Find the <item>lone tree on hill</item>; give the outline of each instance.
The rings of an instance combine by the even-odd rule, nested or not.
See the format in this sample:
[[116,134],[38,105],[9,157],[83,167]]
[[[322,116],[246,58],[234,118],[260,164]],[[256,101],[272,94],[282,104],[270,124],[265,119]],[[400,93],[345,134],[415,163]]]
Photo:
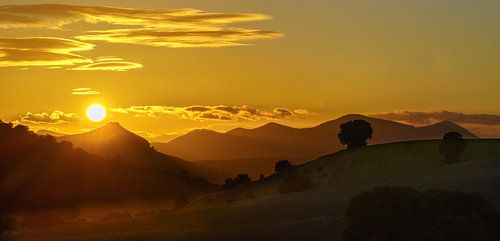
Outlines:
[[283,160],[275,163],[275,173],[279,173],[288,169],[292,167],[293,167],[292,163],[291,163],[287,160]]
[[445,156],[446,162],[451,163],[457,162],[460,160],[460,156],[464,153],[466,147],[466,143],[462,135],[458,132],[449,132],[444,135],[439,147],[439,153]]
[[347,122],[340,125],[340,132],[338,135],[341,144],[348,146],[348,149],[358,148],[359,147],[366,146],[368,141],[372,138],[373,131],[370,123],[366,121],[362,120],[352,120]]

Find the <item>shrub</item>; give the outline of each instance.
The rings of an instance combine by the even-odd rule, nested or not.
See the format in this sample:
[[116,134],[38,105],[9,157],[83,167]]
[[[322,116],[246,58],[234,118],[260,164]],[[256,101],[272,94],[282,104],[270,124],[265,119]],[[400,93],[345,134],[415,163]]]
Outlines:
[[282,179],[279,185],[279,192],[283,194],[288,193],[298,192],[308,190],[312,188],[312,183],[309,177],[309,176],[296,172],[294,172]]
[[428,241],[488,241],[499,240],[498,212],[478,194],[439,190],[418,191],[410,187],[387,186],[378,188],[358,194],[351,199],[345,215],[346,226],[341,239],[347,241],[419,241],[423,240]]
[[251,182],[251,180],[248,174],[239,174],[237,177],[233,178],[229,178],[225,179],[225,184],[223,184],[223,189],[231,189],[242,185],[247,183]]
[[439,150],[440,154],[444,155],[445,159],[447,163],[454,163],[459,161],[460,160],[460,156],[464,153],[466,147],[466,143],[461,134],[457,132],[449,132],[444,135],[439,147]]
[[275,173],[279,173],[289,169],[293,167],[292,163],[291,163],[287,160],[283,160],[275,163]]

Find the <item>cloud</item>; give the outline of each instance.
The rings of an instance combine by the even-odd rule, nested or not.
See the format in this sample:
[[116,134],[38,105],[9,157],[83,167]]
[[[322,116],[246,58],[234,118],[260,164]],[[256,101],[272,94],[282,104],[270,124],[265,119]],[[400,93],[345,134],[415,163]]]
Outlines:
[[218,105],[216,106],[189,106],[185,107],[165,106],[133,106],[125,108],[112,108],[111,111],[116,113],[127,114],[132,114],[136,116],[149,117],[157,117],[160,115],[171,115],[186,119],[199,120],[244,120],[251,121],[275,119],[286,119],[308,114],[307,110],[292,110],[285,108],[276,108],[270,111],[261,110],[256,108],[244,105],[242,106],[232,106]]
[[100,92],[95,90],[91,88],[76,88],[74,89],[73,89],[71,94],[74,95],[98,95],[102,94]]
[[83,71],[95,70],[114,71],[122,72],[134,69],[143,68],[142,64],[132,62],[124,61],[123,59],[119,58],[106,58],[104,59],[100,58],[102,59],[97,59],[95,63],[93,63],[72,68],[72,70]]
[[124,43],[135,44],[159,47],[180,48],[209,47],[218,47],[245,46],[250,45],[244,42],[259,40],[274,39],[282,36],[282,34],[277,32],[236,28],[217,28],[205,30],[199,30],[195,29],[178,31],[166,29],[159,29],[145,28],[143,29],[121,29],[115,30],[93,31],[89,32],[89,34],[75,37],[78,39],[88,41],[104,41],[114,43]]
[[0,67],[19,67],[23,68],[36,67],[45,67],[51,69],[58,69],[67,66],[78,66],[69,69],[76,70],[100,70],[123,71],[133,69],[142,68],[141,64],[125,61],[121,58],[111,57],[98,58],[94,60],[75,53],[76,52],[90,51],[94,49],[95,45],[88,43],[70,39],[45,37],[28,37],[26,38],[0,38]]
[[61,5],[57,4],[44,4],[40,5],[26,5],[0,6],[0,28],[10,29],[15,28],[39,28],[60,29],[67,25],[78,22],[84,22],[92,24],[99,23],[109,23],[110,27],[104,30],[92,30],[76,38],[85,41],[104,41],[114,43],[124,43],[173,48],[204,47],[223,47],[248,45],[248,41],[271,39],[281,37],[283,33],[255,29],[239,28],[230,25],[235,23],[268,20],[270,16],[252,13],[231,13],[207,12],[195,9],[142,9],[90,6]]
[[216,25],[240,22],[246,22],[264,20],[271,18],[266,15],[250,13],[216,13],[206,12],[195,9],[144,9],[123,8],[94,6],[84,6],[53,4],[42,4],[40,5],[13,5],[0,7],[0,23],[1,28],[28,28],[32,27],[45,28],[53,28],[57,29],[69,24],[82,21],[90,23],[97,23],[102,22],[119,25],[138,26],[150,26],[174,28],[188,28],[194,25],[205,24]]
[[37,37],[30,37],[26,38],[0,38],[0,66],[5,67],[27,67],[40,66],[44,67],[65,66],[92,62],[92,60],[74,53],[74,52],[87,51],[93,49],[95,45],[74,40],[61,38]]
[[394,112],[385,113],[377,114],[372,114],[371,116],[379,118],[386,119],[403,122],[411,124],[420,125],[425,125],[430,124],[441,121],[450,121],[461,124],[467,124],[490,125],[500,125],[500,115],[486,114],[468,114],[455,112],[445,111],[396,111]]
[[55,112],[49,113],[44,112],[40,113],[33,113],[29,112],[20,118],[20,121],[24,122],[28,122],[38,124],[48,124],[71,123],[77,123],[81,122],[82,119],[77,114],[73,113],[65,113],[61,111],[56,110]]

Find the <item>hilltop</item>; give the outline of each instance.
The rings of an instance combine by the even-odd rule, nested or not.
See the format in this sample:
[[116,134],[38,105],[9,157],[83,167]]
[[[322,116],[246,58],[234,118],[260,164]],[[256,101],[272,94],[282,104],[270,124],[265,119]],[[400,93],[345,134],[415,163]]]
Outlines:
[[72,143],[75,147],[80,148],[90,153],[111,159],[118,159],[126,163],[133,165],[156,167],[162,169],[179,170],[183,169],[187,171],[195,177],[200,177],[215,182],[221,182],[227,175],[225,172],[196,163],[186,161],[176,157],[157,152],[150,144],[147,140],[131,132],[116,122],[110,122],[100,127],[88,132],[80,134],[61,136],[56,139],[60,141],[66,141]]
[[[340,143],[337,137],[340,125],[350,120],[361,119],[371,123],[374,135],[369,144],[377,144],[413,140],[441,139],[444,134],[450,131],[460,132],[467,139],[474,139],[478,137],[463,127],[448,121],[441,122],[426,126],[416,127],[391,121],[353,114],[349,114],[310,128],[293,128],[272,122],[260,127],[252,129],[238,128],[223,133],[207,130],[197,130],[175,139],[167,143],[151,143],[158,151],[200,163],[232,173],[243,172],[248,173],[255,178],[261,174],[268,175],[273,171],[274,163],[280,160],[288,159],[295,164],[300,164],[345,148]],[[247,166],[250,162],[253,166]]]
[[[214,187],[208,181],[200,178],[224,178],[217,175],[221,174],[206,167],[164,155],[155,151],[147,142],[139,138],[132,136],[114,124],[108,125],[89,134],[89,139],[84,138],[85,134],[81,135],[79,139],[90,145],[93,137],[105,133],[117,132],[108,139],[104,136],[99,140],[109,144],[102,147],[113,147],[108,150],[126,154],[134,152],[135,156],[117,155],[102,155],[88,152],[78,147],[80,143],[74,145],[68,141],[57,142],[53,136],[40,136],[30,131],[25,126],[0,123],[0,202],[2,207],[11,207],[11,210],[33,210],[56,207],[77,205],[81,203],[92,202],[103,202],[132,199],[141,199],[145,200],[163,198],[174,198],[180,195],[204,192]],[[121,150],[117,147],[128,148]],[[107,149],[100,149],[103,153]]]

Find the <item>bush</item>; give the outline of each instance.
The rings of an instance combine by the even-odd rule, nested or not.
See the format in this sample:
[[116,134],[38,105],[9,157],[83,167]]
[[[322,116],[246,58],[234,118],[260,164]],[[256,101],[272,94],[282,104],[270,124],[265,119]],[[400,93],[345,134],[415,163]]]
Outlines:
[[301,174],[297,172],[293,172],[282,180],[279,185],[279,192],[283,194],[288,193],[298,192],[308,190],[312,188],[312,183],[309,177],[303,174]]
[[347,241],[445,241],[498,241],[499,236],[498,212],[478,194],[439,190],[418,191],[410,187],[389,186],[376,188],[372,190],[358,194],[351,199],[345,216],[346,226],[341,239]]
[[449,132],[444,135],[439,147],[439,150],[440,154],[444,155],[445,159],[447,163],[454,163],[460,161],[460,157],[464,152],[466,147],[466,143],[461,134],[457,132]]
[[233,178],[229,178],[225,179],[225,184],[223,184],[223,189],[231,189],[242,185],[247,183],[251,182],[251,180],[248,174],[239,174],[237,177]]
[[292,163],[291,163],[287,160],[283,160],[275,163],[275,173],[279,173],[289,169],[293,167]]

